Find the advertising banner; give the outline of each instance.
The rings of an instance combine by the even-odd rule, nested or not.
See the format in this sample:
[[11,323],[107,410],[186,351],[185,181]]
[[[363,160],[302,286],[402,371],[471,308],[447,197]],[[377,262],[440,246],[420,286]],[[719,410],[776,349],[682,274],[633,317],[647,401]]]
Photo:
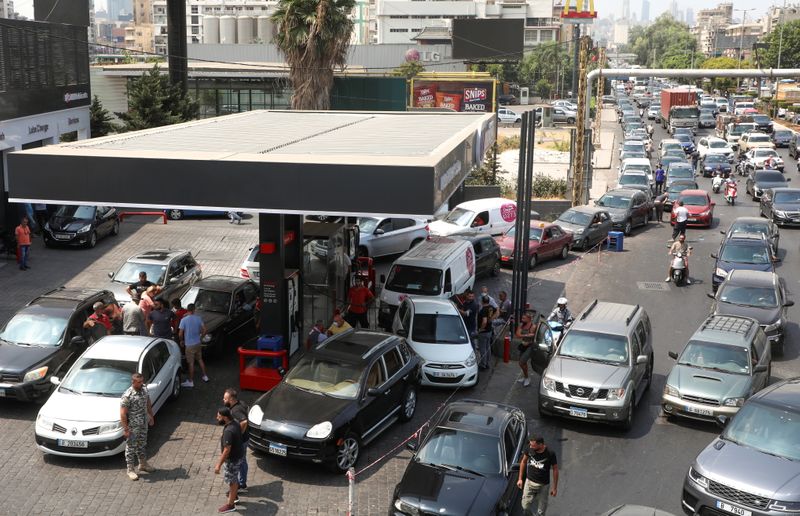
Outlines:
[[441,108],[461,112],[488,113],[494,111],[495,101],[494,81],[490,79],[486,80],[475,79],[471,80],[451,80],[441,79],[437,80],[419,79],[413,79],[412,108]]

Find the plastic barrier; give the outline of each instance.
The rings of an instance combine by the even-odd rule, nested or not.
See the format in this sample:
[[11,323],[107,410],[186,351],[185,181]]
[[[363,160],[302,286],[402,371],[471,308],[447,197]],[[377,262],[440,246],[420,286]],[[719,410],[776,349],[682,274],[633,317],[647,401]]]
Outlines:
[[607,246],[607,250],[617,252],[623,252],[624,232],[612,231],[608,233]]
[[161,211],[124,211],[119,213],[119,218],[120,222],[123,222],[125,218],[132,216],[157,216],[162,218],[163,224],[167,224],[167,216],[165,212]]

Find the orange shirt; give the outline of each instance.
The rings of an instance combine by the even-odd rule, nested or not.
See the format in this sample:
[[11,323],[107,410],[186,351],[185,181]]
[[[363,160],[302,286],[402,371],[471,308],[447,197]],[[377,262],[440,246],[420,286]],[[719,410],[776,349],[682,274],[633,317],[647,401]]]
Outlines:
[[24,226],[20,224],[15,230],[15,235],[17,242],[17,246],[31,245],[30,228],[29,226]]

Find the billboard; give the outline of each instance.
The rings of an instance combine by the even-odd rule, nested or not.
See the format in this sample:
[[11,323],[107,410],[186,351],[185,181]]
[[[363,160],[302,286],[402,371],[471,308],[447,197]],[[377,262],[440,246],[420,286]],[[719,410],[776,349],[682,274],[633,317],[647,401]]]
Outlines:
[[5,19],[0,26],[0,120],[16,118],[82,106],[88,106],[91,102],[89,83],[89,65],[86,27]]
[[452,59],[461,59],[471,61],[498,61],[521,60],[523,55],[524,27],[524,19],[452,19]]
[[463,80],[441,79],[411,79],[411,98],[410,107],[417,108],[437,108],[460,112],[484,113],[493,112],[495,104],[495,81],[491,79],[467,79]]

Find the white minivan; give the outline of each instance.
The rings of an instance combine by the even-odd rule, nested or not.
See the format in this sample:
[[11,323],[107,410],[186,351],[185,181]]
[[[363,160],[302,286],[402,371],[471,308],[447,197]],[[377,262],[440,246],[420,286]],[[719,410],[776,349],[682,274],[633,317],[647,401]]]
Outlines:
[[394,316],[397,308],[406,297],[425,297],[443,299],[448,299],[454,295],[459,294],[474,287],[476,267],[473,247],[470,240],[442,237],[433,237],[408,251],[394,262],[385,281],[381,278],[383,286],[380,296],[380,307],[378,317],[379,326],[391,332]]
[[494,236],[501,235],[514,226],[517,214],[517,207],[515,201],[503,198],[484,198],[465,202],[458,205],[447,214],[443,219],[432,222],[427,226],[431,235],[445,236],[468,231],[484,232]]
[[465,323],[453,302],[449,300],[407,297],[402,302],[395,316],[392,329],[394,333],[404,337],[413,350],[423,359],[421,380],[421,385],[439,387],[471,387],[477,383],[479,374],[476,357]]

